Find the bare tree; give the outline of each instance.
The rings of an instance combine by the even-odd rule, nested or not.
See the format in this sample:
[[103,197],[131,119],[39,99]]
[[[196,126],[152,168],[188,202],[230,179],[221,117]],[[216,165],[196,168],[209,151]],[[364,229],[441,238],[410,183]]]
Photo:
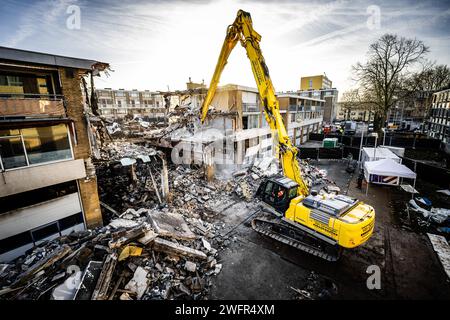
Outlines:
[[358,109],[359,105],[359,96],[358,91],[357,89],[353,89],[347,91],[343,93],[340,103],[341,107],[341,109],[344,113],[344,120],[349,120],[350,118],[350,114],[352,110]]
[[374,128],[379,131],[386,121],[387,114],[390,108],[394,106],[396,99],[396,94],[401,87],[401,82],[404,78],[409,67],[418,62],[422,61],[423,57],[429,50],[427,46],[421,41],[414,39],[409,39],[392,34],[386,34],[374,43],[370,45],[368,53],[368,59],[366,63],[362,63],[358,62],[353,68],[356,76],[362,88],[373,100],[374,105],[376,106]]
[[431,107],[432,95],[433,93],[450,87],[450,70],[447,65],[436,65],[435,63],[427,62],[421,71],[415,72],[408,76],[403,85],[402,91],[400,95],[402,99],[406,100],[409,104],[418,104],[422,110],[424,115],[426,115]]
[[361,92],[361,90],[357,89],[352,89],[343,93],[341,101],[340,100],[341,107],[345,114],[345,120],[350,119],[351,112],[356,110],[360,111],[364,111],[364,120],[368,112],[369,115],[369,120],[376,106],[373,100],[375,100],[370,96],[370,92],[366,91]]

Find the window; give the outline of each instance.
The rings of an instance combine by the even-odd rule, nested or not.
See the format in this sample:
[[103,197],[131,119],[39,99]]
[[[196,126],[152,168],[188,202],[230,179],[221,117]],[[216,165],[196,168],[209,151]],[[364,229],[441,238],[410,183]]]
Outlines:
[[57,222],[44,226],[39,228],[31,232],[33,239],[35,242],[41,240],[57,233],[59,233],[58,226]]
[[268,182],[266,185],[265,189],[265,193],[268,194],[270,194],[271,193],[273,188],[273,184],[272,182]]
[[[247,125],[247,129],[258,128],[259,126],[259,115],[249,115],[247,116],[248,120]],[[244,120],[244,117],[243,118]]]
[[34,245],[38,245],[40,240],[47,238],[51,236],[59,236],[64,231],[77,225],[84,223],[83,216],[81,212],[75,214],[59,220],[57,220],[51,223],[37,228],[32,230],[26,231],[4,239],[0,240],[0,254],[13,250],[26,245],[31,245],[30,248]]
[[67,128],[65,124],[61,124],[52,126],[7,130],[0,130],[0,159],[4,170],[36,164],[68,159],[72,159],[72,153]]
[[269,127],[269,125],[267,121],[266,117],[263,113],[262,118],[262,126],[260,127],[264,128]]
[[76,181],[70,181],[50,186],[32,190],[17,194],[15,194],[3,197],[0,197],[0,215],[3,213],[14,210],[24,207],[33,205],[60,197],[70,194],[78,192],[77,184]]
[[313,86],[313,81],[311,80],[309,80],[309,88],[311,89]]
[[72,157],[68,135],[66,126],[63,124],[47,127],[27,128],[21,130],[23,137],[29,162],[31,164],[47,162],[58,160],[69,159]]
[[2,170],[10,169],[18,167],[26,166],[27,162],[24,150],[22,138],[19,133],[19,130],[0,130],[0,153],[2,165]]

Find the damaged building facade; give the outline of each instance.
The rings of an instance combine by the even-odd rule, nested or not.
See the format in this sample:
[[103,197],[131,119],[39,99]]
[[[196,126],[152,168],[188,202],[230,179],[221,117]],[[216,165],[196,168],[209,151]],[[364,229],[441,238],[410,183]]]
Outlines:
[[[218,88],[211,104],[211,109],[205,124],[198,127],[193,135],[181,138],[177,148],[183,149],[184,163],[188,163],[191,159],[194,163],[202,163],[209,167],[214,164],[215,169],[224,168],[234,170],[253,164],[256,158],[275,157],[275,151],[272,147],[274,137],[264,115],[263,107],[257,89],[240,85],[230,84]],[[319,131],[322,125],[324,100],[305,97],[295,94],[278,93],[278,97],[281,113],[290,137],[295,144],[299,145],[306,141],[309,133]]]
[[105,69],[107,64],[94,61],[0,47],[0,163],[2,176],[0,186],[0,262],[9,261],[21,255],[27,250],[44,241],[69,233],[73,230],[81,230],[102,225],[102,217],[99,204],[95,171],[90,160],[91,151],[82,99],[81,78],[91,72],[96,73]]

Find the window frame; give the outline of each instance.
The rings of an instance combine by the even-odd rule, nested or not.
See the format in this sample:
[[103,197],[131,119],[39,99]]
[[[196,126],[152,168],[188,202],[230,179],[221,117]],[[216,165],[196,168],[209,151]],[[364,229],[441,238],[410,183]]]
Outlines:
[[25,158],[27,165],[18,167],[5,169],[4,167],[3,160],[1,154],[0,155],[0,167],[2,172],[6,172],[16,170],[44,165],[61,162],[74,160],[74,153],[71,136],[69,128],[67,124],[64,124],[66,128],[67,136],[69,141],[69,145],[71,154],[71,157],[66,159],[55,160],[44,162],[32,164],[30,164],[29,160],[28,155],[24,141],[22,131],[22,129],[17,129],[20,131],[20,135],[2,136],[0,136],[0,139],[7,138],[15,138],[20,137],[21,140]]

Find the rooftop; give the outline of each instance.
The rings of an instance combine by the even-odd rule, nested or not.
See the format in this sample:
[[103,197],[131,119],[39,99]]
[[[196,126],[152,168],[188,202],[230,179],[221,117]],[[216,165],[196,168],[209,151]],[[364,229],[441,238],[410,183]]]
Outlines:
[[0,46],[0,60],[14,61],[19,62],[25,62],[29,63],[45,65],[50,66],[57,66],[81,69],[84,70],[91,70],[95,69],[99,71],[102,71],[109,67],[108,63],[101,62],[94,60],[76,58],[57,55],[46,53],[37,52],[18,49],[5,47]]

